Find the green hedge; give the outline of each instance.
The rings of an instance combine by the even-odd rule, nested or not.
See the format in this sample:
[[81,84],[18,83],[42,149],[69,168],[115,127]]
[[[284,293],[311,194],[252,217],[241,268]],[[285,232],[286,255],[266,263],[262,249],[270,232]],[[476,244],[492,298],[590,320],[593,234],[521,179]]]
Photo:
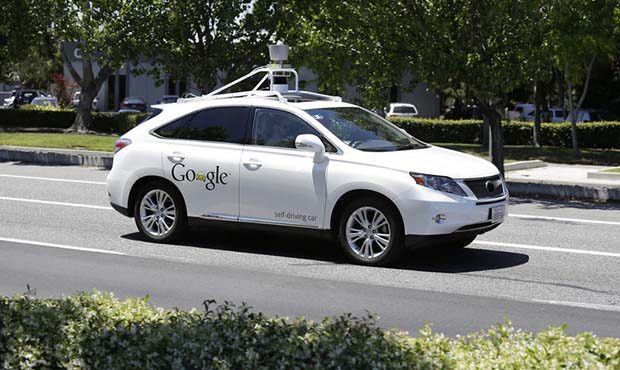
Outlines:
[[116,300],[109,294],[77,294],[63,299],[34,299],[26,295],[0,299],[0,368],[7,369],[304,369],[501,369],[620,368],[620,339],[600,338],[588,333],[568,337],[562,328],[551,328],[537,335],[516,330],[509,325],[498,325],[487,331],[453,339],[432,333],[427,327],[415,338],[396,332],[377,329],[373,318],[358,319],[349,315],[326,319],[319,323],[301,319],[269,318],[244,306],[236,307],[229,304],[213,307],[213,302],[207,302],[203,311],[162,310],[150,307],[144,299]]
[[[0,128],[59,128],[64,129],[69,128],[74,121],[76,113],[72,111],[27,110],[17,109],[0,109]],[[147,114],[141,113],[93,113],[93,126],[90,130],[107,133],[116,133],[121,134],[136,126],[140,122],[146,118]]]
[[[475,120],[445,120],[416,118],[414,119],[392,119],[393,122],[421,140],[428,142],[463,143],[482,143],[482,122]],[[0,109],[0,128],[68,128],[74,120],[76,112],[68,111],[47,111],[12,109]],[[613,148],[620,149],[620,122],[578,123],[578,135],[580,146],[586,148]],[[147,114],[94,113],[92,130],[100,132],[121,134],[136,126],[140,122],[146,118]],[[542,144],[546,146],[552,146],[571,147],[571,132],[569,123],[544,123],[541,128]],[[533,123],[523,122],[503,122],[505,145],[530,145],[532,138]]]
[[[454,120],[417,119],[392,119],[392,122],[405,129],[411,134],[426,142],[467,143],[482,143],[482,121],[472,120]],[[591,123],[578,123],[578,137],[580,146],[586,148],[613,148],[620,149],[620,122],[595,122]],[[571,123],[542,123],[541,128],[542,144],[546,146],[572,147]],[[503,122],[505,145],[530,145],[532,141],[533,123],[527,122]]]

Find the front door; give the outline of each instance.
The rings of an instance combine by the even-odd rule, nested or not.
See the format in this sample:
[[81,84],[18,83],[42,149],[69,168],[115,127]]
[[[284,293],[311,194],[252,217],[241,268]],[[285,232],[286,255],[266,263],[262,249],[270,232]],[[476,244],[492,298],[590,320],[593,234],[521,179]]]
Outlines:
[[322,228],[326,194],[326,172],[329,160],[314,164],[314,154],[296,149],[294,143],[297,136],[303,134],[321,135],[304,120],[290,113],[273,109],[256,108],[250,144],[245,147],[241,156],[240,177],[240,221],[249,222],[315,228]]
[[223,220],[237,221],[239,214],[239,166],[243,145],[247,136],[250,107],[221,107],[207,109],[185,118],[186,122],[182,122],[175,127],[173,123],[169,125],[174,132],[174,139],[168,140],[164,150],[162,159],[164,175],[180,189],[185,200],[189,216]]

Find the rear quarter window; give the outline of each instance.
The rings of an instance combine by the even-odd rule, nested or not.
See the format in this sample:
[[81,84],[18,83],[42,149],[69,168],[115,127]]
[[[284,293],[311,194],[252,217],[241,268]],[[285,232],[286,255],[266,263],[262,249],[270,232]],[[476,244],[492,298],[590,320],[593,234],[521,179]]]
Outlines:
[[170,123],[156,130],[155,133],[162,137],[192,140],[234,143],[245,143],[248,132],[248,121],[251,109],[250,107],[221,107],[206,109],[181,118]]

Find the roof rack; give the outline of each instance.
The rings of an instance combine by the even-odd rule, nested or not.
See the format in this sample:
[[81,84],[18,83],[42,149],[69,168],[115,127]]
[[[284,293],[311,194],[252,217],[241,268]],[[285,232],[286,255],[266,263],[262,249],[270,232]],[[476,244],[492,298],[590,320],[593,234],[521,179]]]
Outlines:
[[[282,63],[288,58],[288,46],[279,44],[269,46],[271,58],[274,63],[254,69],[252,72],[221,87],[206,95],[197,97],[177,99],[177,103],[184,103],[220,99],[228,99],[235,98],[252,97],[277,100],[282,103],[292,102],[315,101],[320,100],[327,101],[342,102],[342,98],[338,96],[333,96],[312,92],[299,90],[299,75],[295,69]],[[259,81],[251,91],[246,91],[234,93],[222,94],[226,90],[250,78],[260,74],[264,74],[263,78]],[[295,79],[294,84],[294,90],[288,90],[288,80],[292,75]],[[269,90],[260,90],[267,80],[269,80]]]

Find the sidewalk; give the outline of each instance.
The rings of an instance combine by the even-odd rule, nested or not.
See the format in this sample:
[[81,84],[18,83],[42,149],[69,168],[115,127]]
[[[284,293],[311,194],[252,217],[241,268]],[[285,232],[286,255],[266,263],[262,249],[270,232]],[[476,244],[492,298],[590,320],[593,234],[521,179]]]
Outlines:
[[104,152],[80,150],[57,149],[4,146],[0,146],[0,162],[5,161],[10,161],[48,165],[73,165],[105,168],[109,170],[112,166],[113,153],[109,152]]
[[620,201],[620,174],[614,173],[601,173],[600,171],[610,167],[545,163],[540,162],[539,167],[510,171],[508,165],[505,175],[510,195],[527,196],[545,196],[563,199],[572,198],[602,201]]
[[[550,164],[538,161],[527,161],[506,164],[506,177],[507,185],[511,195],[528,197],[535,196],[544,196],[559,199],[571,199],[569,198],[600,201],[620,201],[620,174],[600,173],[599,171],[608,167],[578,165]],[[111,169],[113,154],[109,152],[18,147],[0,146],[0,161],[10,161],[51,165],[73,165],[97,167]]]

